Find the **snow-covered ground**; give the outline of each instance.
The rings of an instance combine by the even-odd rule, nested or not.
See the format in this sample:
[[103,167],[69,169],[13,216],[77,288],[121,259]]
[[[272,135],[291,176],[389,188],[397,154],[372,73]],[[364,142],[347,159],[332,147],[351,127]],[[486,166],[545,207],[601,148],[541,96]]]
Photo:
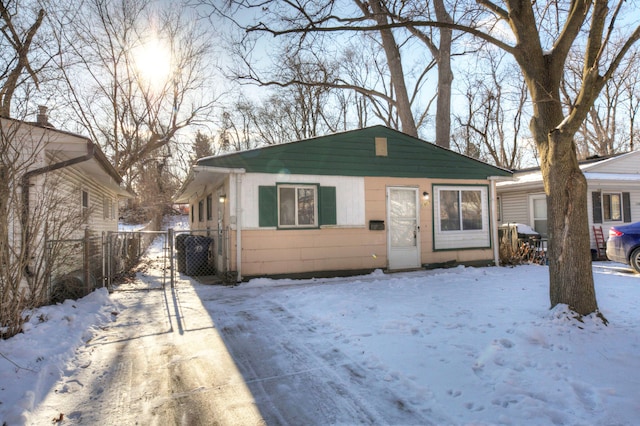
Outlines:
[[[183,276],[176,285],[183,314],[202,307],[203,317],[184,317],[196,331],[207,322],[221,334],[267,423],[310,424],[343,423],[498,424],[525,425],[554,424],[633,425],[640,417],[640,278],[623,265],[601,262],[593,266],[599,305],[610,324],[605,326],[593,316],[577,321],[562,307],[548,310],[548,268],[541,266],[466,268],[391,274],[378,271],[366,276],[317,280],[281,280],[259,279],[233,287],[201,285]],[[98,363],[97,347],[88,344],[104,338],[103,334],[133,305],[152,316],[159,306],[137,302],[170,289],[144,293],[100,290],[80,300],[40,309],[32,314],[24,333],[0,343],[0,424],[35,424],[36,420],[66,414],[63,424],[80,424],[88,418],[89,404],[65,413],[72,402],[97,399],[88,380],[110,374],[111,370],[88,374]],[[152,289],[160,282],[160,270],[152,266],[137,275],[138,281]],[[159,424],[152,410],[130,413],[138,424]],[[162,249],[162,242],[152,245],[148,258],[152,260]],[[310,380],[292,388],[292,378],[298,376]],[[338,400],[356,400],[357,409],[349,408]],[[55,404],[67,393],[66,409]],[[246,356],[239,351],[243,346],[256,352]],[[184,329],[172,326],[170,331],[187,335]],[[296,409],[296,417],[287,418],[290,409]],[[116,419],[106,419],[108,423],[127,424]]]

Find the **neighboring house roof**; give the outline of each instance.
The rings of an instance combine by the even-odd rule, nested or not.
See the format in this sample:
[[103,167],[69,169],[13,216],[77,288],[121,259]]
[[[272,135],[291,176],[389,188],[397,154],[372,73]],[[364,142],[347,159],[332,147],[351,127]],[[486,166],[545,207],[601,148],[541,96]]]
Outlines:
[[[640,151],[631,151],[633,152],[604,157],[591,158],[579,162],[579,167],[583,172],[587,180],[598,181],[640,182]],[[543,182],[542,175],[539,167],[518,171],[514,171],[512,180],[503,181],[496,183],[500,191],[522,190],[541,187]],[[617,169],[618,164],[633,162],[638,165],[636,171],[632,173],[620,173]]]
[[[293,142],[286,143],[235,153],[199,159],[195,165],[232,169],[243,169],[247,172],[353,176],[410,177],[452,179],[485,179],[489,176],[511,176],[511,172],[488,164],[383,126],[375,126],[366,128]],[[388,156],[376,156],[375,138],[386,138]]]
[[[132,197],[136,195],[121,186],[123,179],[97,144],[93,143],[89,138],[81,135],[57,129],[46,123],[28,122],[6,117],[1,117],[2,120],[7,120],[11,125],[24,126],[29,126],[46,133],[55,135],[55,137],[47,138],[45,149],[48,154],[52,156],[51,161],[55,164],[70,163],[84,174],[93,178],[119,195],[125,197]],[[53,165],[49,165],[37,170],[31,170],[28,174],[46,173]]]

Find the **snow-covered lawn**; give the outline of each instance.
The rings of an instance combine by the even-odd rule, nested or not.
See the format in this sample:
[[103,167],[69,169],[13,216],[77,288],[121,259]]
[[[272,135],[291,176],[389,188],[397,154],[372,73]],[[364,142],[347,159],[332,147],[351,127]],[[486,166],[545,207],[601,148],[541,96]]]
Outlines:
[[[368,388],[368,394],[361,396],[373,413],[383,411],[390,393],[408,417],[436,424],[597,424],[602,425],[637,424],[640,412],[640,276],[631,274],[623,265],[604,263],[593,266],[600,309],[610,322],[606,327],[593,317],[576,320],[562,307],[548,310],[548,269],[543,266],[468,268],[388,274],[378,271],[366,276],[320,280],[277,280],[259,279],[233,287],[199,285],[183,276],[177,287],[191,290],[180,294],[184,306],[201,302],[225,340],[246,338],[255,342],[269,342],[278,356],[270,361],[294,375],[302,357],[279,351],[280,347],[303,349],[308,356],[331,362],[358,366],[355,379],[339,378],[339,368],[332,374],[355,395]],[[24,333],[0,343],[0,424],[28,424],[30,412],[55,388],[58,379],[86,366],[86,359],[73,357],[91,337],[101,334],[101,328],[113,321],[122,305],[117,298],[141,297],[139,292],[109,294],[103,289],[80,300],[40,309],[32,315]],[[224,331],[237,329],[254,318],[248,333],[263,333],[259,335],[225,336]],[[346,419],[338,413],[336,419],[362,423],[362,418]],[[154,278],[147,270],[140,280]],[[374,423],[390,423],[381,417]]]

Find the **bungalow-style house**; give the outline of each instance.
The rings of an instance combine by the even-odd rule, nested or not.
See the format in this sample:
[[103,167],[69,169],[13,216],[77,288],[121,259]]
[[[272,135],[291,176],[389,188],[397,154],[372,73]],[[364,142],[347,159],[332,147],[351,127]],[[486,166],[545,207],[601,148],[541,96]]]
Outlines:
[[[588,186],[588,196],[587,201],[592,250],[599,251],[593,229],[602,230],[606,240],[610,226],[640,220],[640,150],[609,157],[592,158],[581,162],[580,167],[586,177]],[[504,223],[521,223],[529,225],[543,237],[547,238],[547,207],[541,172],[539,168],[513,172],[513,180],[498,182],[497,187],[499,203],[499,222]],[[600,257],[605,254],[600,247]]]
[[0,146],[2,150],[2,161],[0,165],[0,175],[3,179],[0,195],[1,214],[7,216],[7,227],[0,230],[0,246],[3,262],[12,265],[14,276],[5,282],[17,281],[19,285],[14,291],[26,288],[32,293],[42,291],[46,280],[52,280],[78,265],[71,257],[82,257],[82,249],[70,249],[66,252],[55,249],[51,242],[56,241],[83,238],[88,235],[99,236],[105,231],[118,231],[118,198],[123,197],[131,198],[133,194],[120,186],[122,179],[100,148],[86,137],[55,129],[48,122],[45,108],[41,106],[36,123],[0,117]]
[[383,126],[368,128],[229,154],[198,159],[175,201],[190,204],[190,224],[192,230],[207,230],[214,241],[215,266],[219,274],[233,274],[238,281],[245,277],[306,274],[322,275],[378,269],[399,270],[419,268],[424,265],[451,262],[471,264],[489,264],[497,261],[497,232],[495,224],[495,181],[511,176],[511,172],[475,160]]

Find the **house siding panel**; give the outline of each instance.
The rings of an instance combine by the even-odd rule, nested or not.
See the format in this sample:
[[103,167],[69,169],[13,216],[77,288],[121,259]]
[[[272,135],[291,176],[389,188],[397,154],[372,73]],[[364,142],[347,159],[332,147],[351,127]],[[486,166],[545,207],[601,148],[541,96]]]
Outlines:
[[[327,271],[356,270],[366,270],[387,267],[387,235],[388,227],[383,231],[373,231],[364,226],[359,225],[303,230],[252,229],[248,226],[243,228],[242,237],[242,265],[243,277]],[[370,220],[386,220],[386,187],[391,186],[405,186],[417,188],[420,194],[424,191],[431,193],[433,181],[425,179],[384,178],[368,177],[361,182],[364,189],[362,194],[364,219],[361,223],[366,223]],[[420,218],[421,234],[421,263],[426,264],[434,264],[451,261],[464,262],[485,261],[490,262],[493,256],[492,249],[474,249],[455,251],[434,252],[432,245],[432,208],[431,201],[426,202],[421,200]],[[487,181],[479,180],[461,181],[466,184],[487,185]],[[255,180],[249,175],[242,181],[246,184]],[[337,178],[336,185],[338,193],[343,178]],[[337,209],[339,215],[342,208],[338,197]],[[234,249],[235,236],[231,236],[232,253]],[[231,257],[232,268],[235,268],[235,259]],[[264,182],[264,178],[257,178],[254,182]]]
[[592,172],[603,173],[626,174],[636,174],[640,173],[640,151],[635,151],[619,156],[588,166],[585,171]]
[[502,206],[502,224],[511,223],[521,223],[533,226],[530,222],[528,194],[523,192],[516,193],[505,193],[500,195]]
[[253,229],[265,226],[260,223],[260,187],[275,187],[277,183],[293,183],[318,184],[322,187],[335,187],[336,210],[335,217],[336,226],[365,226],[364,209],[364,177],[346,177],[315,175],[278,175],[257,173],[244,176],[242,183],[242,193],[243,229]]

